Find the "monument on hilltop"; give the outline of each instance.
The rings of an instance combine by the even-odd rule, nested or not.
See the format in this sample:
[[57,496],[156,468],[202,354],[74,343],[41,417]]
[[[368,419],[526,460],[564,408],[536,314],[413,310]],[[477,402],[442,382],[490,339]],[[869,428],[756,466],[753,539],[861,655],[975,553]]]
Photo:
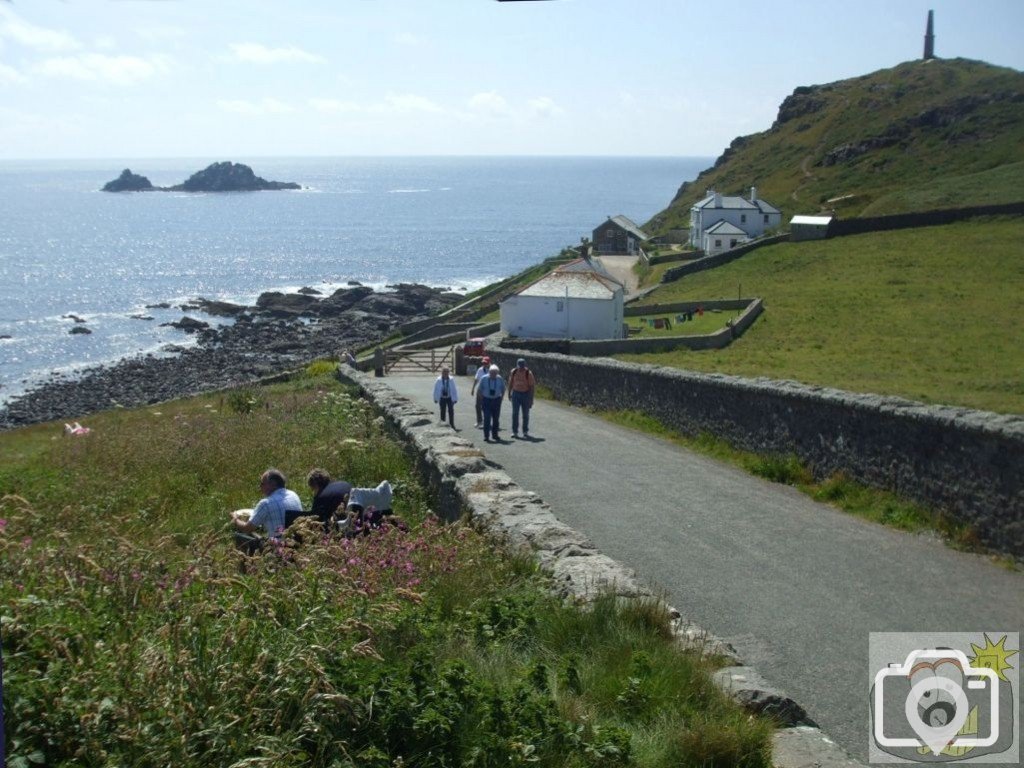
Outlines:
[[924,39],[924,47],[923,60],[926,61],[935,58],[934,51],[934,44],[933,11],[929,9],[925,36]]

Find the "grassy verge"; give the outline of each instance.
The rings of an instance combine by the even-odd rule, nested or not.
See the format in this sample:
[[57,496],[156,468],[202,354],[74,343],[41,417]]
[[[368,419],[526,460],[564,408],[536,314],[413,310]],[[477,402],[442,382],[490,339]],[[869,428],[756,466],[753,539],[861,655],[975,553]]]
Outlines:
[[[575,766],[769,766],[771,725],[740,712],[709,683],[709,661],[678,650],[668,638],[668,618],[658,606],[602,601],[586,612],[554,599],[530,560],[499,553],[468,527],[435,524],[404,448],[388,437],[374,411],[328,376],[308,375],[291,382],[186,400],[133,411],[112,411],[89,418],[90,435],[64,438],[53,424],[0,434],[0,615],[4,671],[3,699],[9,768],[34,765],[229,766]],[[240,569],[226,524],[226,510],[253,504],[258,473],[274,464],[297,482],[312,465],[364,486],[388,477],[396,487],[395,511],[411,524],[407,533],[392,529],[357,539],[332,540],[307,527]]]
[[[933,532],[941,536],[951,547],[972,551],[983,551],[975,533],[969,526],[955,521],[941,511],[930,509],[886,491],[867,487],[840,473],[817,481],[809,468],[793,455],[763,455],[736,449],[723,439],[707,433],[692,437],[670,429],[655,419],[636,411],[595,411],[596,415],[614,424],[660,437],[681,446],[740,468],[771,481],[794,487],[817,501],[831,504],[844,511],[883,525],[914,533]],[[1012,560],[995,556],[1000,563],[1011,568],[1017,567]]]
[[898,395],[925,402],[951,404],[1006,413],[1024,413],[1024,345],[1024,317],[1019,310],[1024,290],[1024,217],[1006,217],[894,232],[876,233],[815,242],[781,244],[760,249],[737,261],[666,284],[641,301],[646,304],[734,297],[738,290],[765,298],[766,313],[739,339],[723,350],[694,352],[690,350],[616,357],[695,370],[788,379],[854,391]]
[[[639,332],[632,338],[667,337],[701,335],[713,333],[725,327],[726,321],[738,317],[741,310],[724,312],[715,312],[707,311],[701,316],[694,314],[693,321],[677,322],[675,314],[666,313],[626,317],[626,323],[634,328],[639,327]],[[651,328],[647,321],[656,319],[667,319],[672,323],[671,328]]]

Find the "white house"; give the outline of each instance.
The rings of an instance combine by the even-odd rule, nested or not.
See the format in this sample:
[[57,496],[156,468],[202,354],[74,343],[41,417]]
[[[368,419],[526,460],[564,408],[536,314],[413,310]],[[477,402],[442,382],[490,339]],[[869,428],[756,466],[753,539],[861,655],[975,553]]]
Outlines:
[[751,240],[743,230],[724,220],[720,220],[704,231],[703,241],[700,248],[708,255],[715,255],[731,249]]
[[821,239],[827,238],[829,226],[833,220],[833,216],[820,216],[794,215],[790,222],[791,239],[795,241]]
[[690,213],[690,245],[695,248],[703,248],[705,231],[720,221],[724,221],[743,231],[749,239],[759,237],[772,228],[780,226],[782,216],[781,211],[758,197],[756,187],[751,187],[750,200],[735,196],[725,196],[710,190],[707,196],[692,207]]
[[553,271],[517,292],[500,303],[501,330],[511,335],[527,338],[615,339],[622,338],[624,289],[620,283],[606,274],[591,267],[582,259]]

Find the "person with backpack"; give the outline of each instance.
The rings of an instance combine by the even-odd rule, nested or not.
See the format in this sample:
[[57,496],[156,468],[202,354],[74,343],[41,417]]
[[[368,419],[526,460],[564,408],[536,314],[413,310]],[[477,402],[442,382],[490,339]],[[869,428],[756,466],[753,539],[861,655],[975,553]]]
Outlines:
[[529,414],[533,404],[536,383],[534,375],[526,365],[525,359],[520,358],[509,375],[508,383],[509,399],[512,404],[512,430],[514,438],[518,437],[520,409],[522,412],[523,438],[529,438]]

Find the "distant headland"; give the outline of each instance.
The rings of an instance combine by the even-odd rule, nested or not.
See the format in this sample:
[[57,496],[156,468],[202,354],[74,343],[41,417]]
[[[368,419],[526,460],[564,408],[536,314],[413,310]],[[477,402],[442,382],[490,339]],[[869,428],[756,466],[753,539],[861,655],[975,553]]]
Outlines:
[[132,173],[130,169],[125,168],[119,177],[103,186],[102,191],[109,192],[164,191],[183,192],[224,192],[247,191],[288,190],[302,189],[299,184],[291,182],[269,181],[257,176],[249,166],[240,163],[217,162],[194,174],[181,184],[168,187],[155,187],[147,177]]

